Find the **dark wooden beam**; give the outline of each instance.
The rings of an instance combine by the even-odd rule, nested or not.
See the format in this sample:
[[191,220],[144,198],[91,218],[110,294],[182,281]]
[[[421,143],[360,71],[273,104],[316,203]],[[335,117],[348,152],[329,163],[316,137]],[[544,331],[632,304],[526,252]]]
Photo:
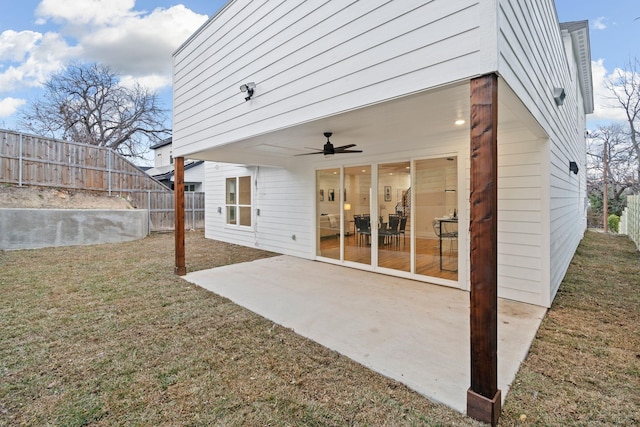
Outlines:
[[185,212],[184,189],[184,157],[176,157],[174,160],[174,193],[175,204],[174,208],[175,228],[175,264],[174,273],[181,276],[186,275],[185,252]]
[[471,99],[470,136],[471,147],[470,158],[471,189],[470,200],[471,209],[470,216],[470,316],[471,384],[467,394],[467,415],[479,420],[496,426],[501,410],[501,393],[497,386],[497,177],[497,164],[498,84],[497,75],[491,74],[470,80]]

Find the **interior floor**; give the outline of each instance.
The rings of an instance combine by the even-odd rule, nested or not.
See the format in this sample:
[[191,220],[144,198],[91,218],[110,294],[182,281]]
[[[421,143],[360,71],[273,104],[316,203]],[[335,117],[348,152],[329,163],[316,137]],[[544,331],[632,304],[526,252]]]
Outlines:
[[[442,259],[440,255],[440,239],[416,238],[416,274],[454,280],[458,279],[457,267],[458,261],[457,240],[442,240]],[[381,267],[410,272],[410,250],[409,237],[400,236],[399,240],[381,241],[378,250],[378,265]],[[344,259],[348,261],[371,265],[371,251],[372,247],[367,240],[367,236],[359,236],[352,233],[345,237],[345,248]],[[340,242],[339,235],[321,238],[320,252],[324,258],[340,259]]]

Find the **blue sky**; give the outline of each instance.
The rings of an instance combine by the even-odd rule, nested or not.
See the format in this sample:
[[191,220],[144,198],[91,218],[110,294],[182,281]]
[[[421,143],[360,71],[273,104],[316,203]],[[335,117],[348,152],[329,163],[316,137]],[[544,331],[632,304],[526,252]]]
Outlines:
[[[17,129],[16,113],[19,108],[42,94],[41,83],[71,60],[84,60],[102,62],[121,73],[123,82],[139,81],[144,85],[158,90],[165,107],[171,108],[171,53],[209,17],[225,4],[225,0],[13,0],[4,2],[0,20],[0,128]],[[589,20],[592,53],[596,112],[589,119],[590,128],[599,122],[621,118],[618,110],[607,108],[606,91],[603,87],[603,79],[635,57],[639,57],[640,23],[640,3],[636,0],[555,0],[560,21]]]

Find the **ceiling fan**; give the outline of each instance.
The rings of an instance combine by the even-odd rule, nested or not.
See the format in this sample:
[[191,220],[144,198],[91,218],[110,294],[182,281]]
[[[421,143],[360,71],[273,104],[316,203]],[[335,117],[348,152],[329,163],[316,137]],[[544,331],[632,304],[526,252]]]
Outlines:
[[356,144],[350,144],[338,147],[334,147],[329,139],[332,135],[332,132],[324,132],[324,136],[327,138],[327,142],[324,144],[323,149],[319,149],[309,148],[317,151],[295,155],[297,156],[317,154],[322,154],[328,156],[335,154],[350,153],[361,153],[363,150],[351,150],[349,149],[356,146]]

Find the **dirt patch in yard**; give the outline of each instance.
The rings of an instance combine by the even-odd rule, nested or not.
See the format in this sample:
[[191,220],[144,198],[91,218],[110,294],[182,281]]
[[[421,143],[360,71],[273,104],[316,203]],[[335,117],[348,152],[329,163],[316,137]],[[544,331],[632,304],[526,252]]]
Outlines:
[[116,195],[110,196],[103,192],[93,192],[44,187],[24,186],[0,185],[0,208],[25,208],[56,209],[134,209],[128,200]]

